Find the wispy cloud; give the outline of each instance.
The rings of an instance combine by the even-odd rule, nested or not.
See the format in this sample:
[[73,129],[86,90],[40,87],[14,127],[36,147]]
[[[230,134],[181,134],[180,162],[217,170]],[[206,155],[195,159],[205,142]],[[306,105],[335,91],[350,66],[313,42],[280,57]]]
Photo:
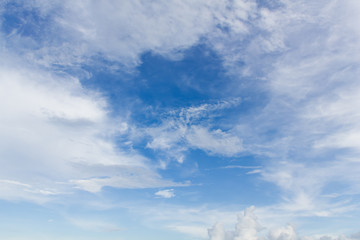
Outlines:
[[229,166],[225,166],[221,168],[230,169],[238,169],[236,168],[241,169],[254,169],[261,168],[261,166],[250,166],[234,165],[227,165]]
[[[360,32],[349,23],[358,20],[356,13],[359,9],[359,4],[350,1],[345,3],[338,1],[306,4],[284,1],[282,6],[273,11],[265,10],[260,13],[266,17],[260,25],[269,32],[269,39],[252,38],[256,42],[260,41],[265,44],[274,37],[278,36],[276,56],[272,58],[273,63],[267,67],[263,67],[267,62],[265,50],[259,51],[251,45],[247,46],[245,56],[238,58],[246,61],[259,60],[256,64],[250,64],[252,68],[262,68],[260,76],[266,81],[269,101],[266,106],[252,115],[251,120],[240,120],[236,128],[237,136],[241,136],[244,150],[270,159],[262,169],[260,173],[264,180],[275,183],[281,190],[286,210],[309,215],[325,215],[329,216],[353,209],[356,204],[349,195],[359,195],[356,172],[352,169],[358,169],[358,132],[359,128],[358,85],[359,53],[355,49],[359,49],[358,38]],[[321,195],[338,193],[349,201],[337,199],[323,199]],[[228,56],[226,50],[219,50],[224,56]],[[260,60],[255,56],[265,56]],[[259,36],[263,37],[265,33],[261,32]],[[328,209],[333,205],[334,211]]]
[[[248,20],[257,5],[252,1],[229,2],[225,1],[190,1],[178,2],[158,1],[146,3],[142,2],[126,1],[119,2],[107,1],[100,3],[89,1],[75,3],[71,1],[57,1],[52,4],[34,0],[26,3],[24,8],[17,7],[17,2],[2,5],[6,11],[15,11],[21,18],[32,12],[38,13],[39,18],[27,18],[25,23],[21,24],[7,35],[17,39],[8,45],[22,50],[27,58],[40,64],[51,66],[52,64],[70,66],[77,66],[83,63],[92,63],[91,57],[104,57],[108,60],[115,61],[113,65],[120,65],[132,68],[140,63],[140,56],[143,52],[150,51],[174,59],[181,58],[182,50],[190,47],[199,42],[201,38],[213,32],[217,26],[224,28],[230,27],[237,33],[246,34],[248,30],[244,22]],[[25,27],[34,27],[37,32],[36,36],[29,35],[23,37]],[[35,48],[25,49],[30,41]],[[44,28],[40,31],[36,28],[39,24]]]
[[235,107],[240,103],[240,99],[231,99],[212,104],[205,104],[198,106],[192,106],[188,108],[182,108],[179,110],[175,110],[163,118],[163,122],[158,126],[147,128],[145,131],[151,138],[146,147],[156,150],[166,151],[168,155],[174,158],[179,162],[183,162],[184,158],[184,153],[191,148],[200,149],[210,154],[216,154],[228,156],[234,156],[243,151],[242,141],[239,137],[218,128],[213,127],[212,124],[211,116],[218,114],[225,109]]

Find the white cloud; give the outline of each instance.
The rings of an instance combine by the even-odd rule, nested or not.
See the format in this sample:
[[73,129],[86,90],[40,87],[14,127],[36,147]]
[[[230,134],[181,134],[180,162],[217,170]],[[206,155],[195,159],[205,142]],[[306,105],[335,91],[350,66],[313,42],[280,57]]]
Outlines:
[[174,189],[168,189],[164,190],[161,190],[155,193],[155,195],[163,198],[171,198],[175,197]]
[[262,229],[262,227],[258,221],[257,217],[254,214],[254,207],[250,207],[243,212],[243,214],[239,214],[238,217],[237,223],[235,226],[235,231],[226,231],[221,223],[215,224],[213,228],[209,229],[208,234],[209,232],[209,240],[241,240],[239,239],[258,240],[258,234]]
[[29,201],[29,200],[40,204],[45,202],[49,200],[49,195],[51,195],[60,194],[56,192],[52,192],[51,190],[37,189],[30,185],[25,183],[22,183],[17,181],[2,179],[0,181],[0,189],[1,193],[0,196],[1,198],[9,201],[20,200],[25,200]]
[[[269,102],[265,107],[254,114],[251,121],[239,121],[236,135],[242,137],[244,149],[270,159],[260,174],[265,180],[278,185],[283,200],[282,204],[275,204],[274,208],[282,208],[286,212],[309,216],[337,216],[357,208],[357,203],[352,198],[359,193],[358,175],[354,170],[360,168],[358,154],[360,149],[358,143],[360,126],[359,109],[359,47],[359,30],[350,23],[358,21],[359,4],[354,1],[323,1],[313,2],[303,1],[297,2],[283,1],[283,6],[274,11],[266,10],[261,14],[270,15],[262,20],[265,28],[272,34],[278,35],[280,41],[276,56],[272,58],[273,63],[263,68],[263,64],[267,64],[266,55],[257,63],[251,64],[252,68],[260,67],[263,74],[261,77],[267,82]],[[251,56],[250,60],[260,60],[255,56],[263,56],[263,52],[250,46],[246,50],[246,61]],[[342,197],[325,198],[328,194]]]
[[190,146],[207,151],[213,154],[222,154],[226,156],[233,156],[243,151],[242,142],[243,141],[236,136],[233,136],[229,133],[225,133],[219,129],[211,131],[205,127],[195,125],[190,127],[188,134],[186,136],[186,140],[189,142]]
[[257,169],[250,171],[245,174],[257,174],[262,172],[262,170],[260,169]]
[[139,168],[134,168],[124,169],[120,172],[114,176],[93,178],[85,179],[72,179],[69,181],[77,186],[75,187],[91,192],[99,192],[103,186],[110,186],[118,188],[125,188],[129,189],[161,187],[172,186],[187,186],[191,184],[187,183],[175,183],[171,181],[162,179],[160,175],[146,168],[143,167]]
[[[45,65],[56,64],[73,66],[80,63],[89,62],[91,57],[98,56],[117,61],[125,66],[133,67],[140,63],[140,55],[148,50],[174,59],[181,57],[181,51],[199,42],[200,38],[210,35],[219,27],[224,28],[231,28],[235,34],[248,34],[246,23],[256,8],[255,1],[246,0],[233,2],[224,0],[218,1],[165,1],[161,0],[149,2],[145,1],[126,1],[116,2],[108,0],[100,2],[92,1],[75,2],[71,1],[55,1],[51,4],[45,1],[34,0],[26,2],[27,9],[34,9],[39,12],[41,17],[39,21],[47,21],[48,27],[39,32],[37,38],[16,38],[11,45],[25,51],[28,58]],[[32,46],[37,46],[38,37],[42,40],[42,46],[36,50],[27,51],[24,47],[30,42]],[[21,35],[21,31],[15,28],[14,35]]]
[[288,225],[287,227],[283,227],[276,229],[270,231],[268,237],[271,240],[294,240],[298,239],[298,237],[295,231],[295,230],[292,226]]
[[315,164],[308,165],[304,163],[296,163],[286,162],[273,164],[273,168],[262,172],[262,177],[266,180],[274,183],[281,188],[284,201],[272,207],[277,211],[281,211],[285,213],[293,213],[299,216],[317,216],[330,217],[342,215],[347,212],[352,211],[357,208],[357,202],[351,202],[351,196],[359,193],[359,179],[355,169],[358,169],[358,163],[343,160],[338,161],[322,162]]
[[235,156],[243,151],[242,141],[238,136],[234,135],[230,132],[227,132],[220,129],[211,129],[211,116],[218,114],[224,109],[234,107],[240,103],[240,99],[236,98],[212,104],[205,104],[198,106],[193,106],[170,112],[169,116],[164,117],[163,121],[159,126],[146,128],[144,132],[148,134],[151,138],[147,145],[148,148],[162,151],[171,157],[177,159],[181,164],[184,159],[184,154],[189,148],[200,149],[210,154],[215,154],[227,156]]
[[265,228],[261,226],[258,219],[254,213],[255,207],[250,208],[246,209],[243,213],[238,215],[238,219],[235,226],[235,230],[231,231],[225,229],[221,223],[216,223],[212,228],[208,230],[209,240],[239,240],[243,239],[248,240],[256,240],[260,239],[265,240],[306,240],[343,239],[343,240],[350,239],[357,239],[355,234],[351,236],[347,237],[344,235],[333,235],[329,234],[325,235],[317,234],[319,235],[302,236],[297,233],[294,226],[290,225],[283,227]]
[[220,240],[229,239],[229,233],[225,232],[223,225],[220,223],[216,223],[212,228],[208,230],[208,234],[210,238],[208,239],[213,240]]

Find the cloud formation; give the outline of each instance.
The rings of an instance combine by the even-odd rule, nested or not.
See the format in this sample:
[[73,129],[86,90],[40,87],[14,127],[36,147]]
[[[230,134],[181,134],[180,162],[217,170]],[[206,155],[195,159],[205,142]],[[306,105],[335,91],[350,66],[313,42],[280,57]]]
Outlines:
[[[279,39],[284,47],[277,50],[278,55],[272,59],[273,63],[270,68],[262,67],[267,61],[265,55],[263,60],[253,64],[253,68],[260,67],[265,71],[263,76],[267,83],[269,101],[261,111],[256,112],[251,123],[239,120],[238,135],[242,136],[244,149],[271,159],[261,174],[264,180],[274,183],[281,192],[283,202],[273,207],[288,213],[293,211],[297,214],[311,216],[334,216],[356,208],[357,203],[351,197],[359,194],[358,176],[353,169],[359,169],[358,151],[359,113],[358,101],[359,83],[358,78],[359,74],[359,30],[350,24],[358,19],[359,4],[352,1],[323,1],[315,3],[283,1],[284,6],[268,13],[268,9],[261,13],[267,16],[261,26],[266,26],[267,31],[281,37]],[[247,50],[251,57],[260,53],[250,46]]]
[[251,208],[246,209],[243,213],[238,215],[238,220],[234,231],[225,231],[222,224],[220,223],[215,224],[213,228],[209,229],[209,240],[237,240],[244,239],[253,240],[257,240],[257,234],[262,228],[254,214],[254,207],[249,207]]
[[241,138],[231,133],[212,126],[211,116],[225,109],[234,107],[240,104],[240,99],[233,99],[212,104],[205,104],[198,106],[194,106],[173,111],[167,116],[163,118],[164,120],[159,126],[147,128],[145,131],[151,138],[147,145],[148,148],[163,151],[172,158],[176,158],[178,162],[184,162],[184,153],[191,148],[203,150],[209,154],[214,154],[228,156],[235,156],[243,151],[242,142]]
[[281,227],[273,228],[269,229],[264,227],[260,224],[258,218],[254,215],[255,207],[251,207],[246,209],[243,213],[239,214],[238,217],[237,222],[235,226],[235,230],[231,231],[225,230],[223,224],[217,222],[213,227],[208,230],[209,240],[276,240],[326,240],[324,239],[333,240],[353,240],[357,239],[357,233],[349,236],[341,235],[326,235],[306,236],[302,236],[297,233],[293,225],[288,225],[285,227]]
[[[79,2],[67,1],[55,1],[51,4],[38,0],[31,0],[24,4],[18,2],[3,4],[5,11],[16,13],[21,16],[27,16],[29,12],[39,14],[39,19],[27,18],[26,21],[32,21],[23,25],[21,24],[8,34],[17,40],[10,42],[9,46],[22,49],[27,57],[41,64],[47,65],[56,64],[72,66],[84,63],[91,63],[91,57],[103,57],[118,64],[131,68],[139,64],[140,60],[139,56],[144,52],[149,51],[174,59],[181,58],[181,52],[199,42],[202,37],[212,34],[218,28],[231,28],[235,33],[244,34],[248,31],[245,22],[249,20],[255,9],[256,5],[254,1],[195,1],[154,1],[150,2],[142,1],[128,1],[116,2],[108,0],[99,3],[95,1],[85,1]],[[35,27],[38,35],[24,37],[24,27]],[[29,40],[37,49],[25,49]],[[38,29],[39,25],[45,29]]]
[[174,189],[164,189],[166,190],[161,190],[155,193],[156,196],[164,198],[171,198],[175,197]]

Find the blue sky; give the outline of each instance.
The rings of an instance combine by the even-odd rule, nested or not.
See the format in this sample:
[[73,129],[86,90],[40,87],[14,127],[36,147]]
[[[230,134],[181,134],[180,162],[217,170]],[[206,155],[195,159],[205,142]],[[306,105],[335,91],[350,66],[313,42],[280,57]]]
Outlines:
[[359,2],[350,0],[290,1],[286,0],[136,1],[76,1],[17,0],[0,2],[0,162],[0,238],[10,240],[80,239],[129,240],[220,240],[255,239],[282,240],[308,239],[315,240],[360,239],[360,158],[360,63]]

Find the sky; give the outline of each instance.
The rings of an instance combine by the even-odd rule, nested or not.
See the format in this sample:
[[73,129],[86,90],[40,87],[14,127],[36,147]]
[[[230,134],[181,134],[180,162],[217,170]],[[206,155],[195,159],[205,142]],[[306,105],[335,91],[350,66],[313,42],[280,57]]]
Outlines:
[[120,0],[78,0],[0,0],[0,238],[7,240],[217,240],[360,240],[360,46],[360,0],[196,0]]

